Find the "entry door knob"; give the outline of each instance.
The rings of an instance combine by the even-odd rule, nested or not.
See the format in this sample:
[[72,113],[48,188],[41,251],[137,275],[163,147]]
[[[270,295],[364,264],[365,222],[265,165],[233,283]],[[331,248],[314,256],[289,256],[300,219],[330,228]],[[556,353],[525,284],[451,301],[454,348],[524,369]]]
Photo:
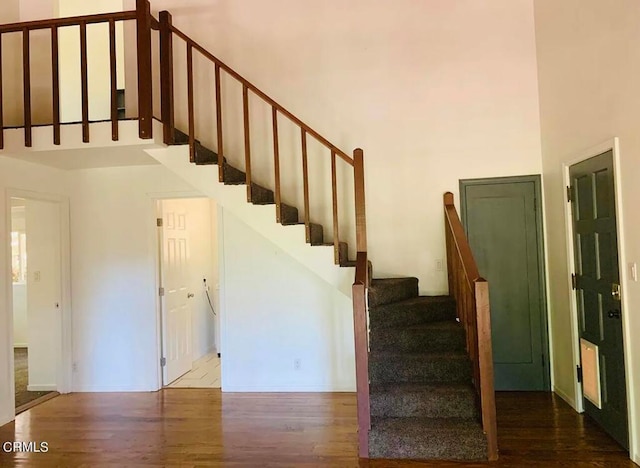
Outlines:
[[620,310],[610,310],[608,313],[608,317],[611,318],[620,318],[621,314]]

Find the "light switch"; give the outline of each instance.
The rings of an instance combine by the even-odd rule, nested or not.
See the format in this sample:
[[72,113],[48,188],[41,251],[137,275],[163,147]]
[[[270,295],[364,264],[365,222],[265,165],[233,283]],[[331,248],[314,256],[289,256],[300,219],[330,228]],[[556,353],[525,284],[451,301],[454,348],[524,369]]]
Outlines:
[[35,271],[34,274],[34,281],[36,282],[40,282],[41,280],[41,272],[39,271]]
[[636,262],[632,262],[628,264],[629,272],[630,277],[632,281],[636,282],[638,281],[637,266]]

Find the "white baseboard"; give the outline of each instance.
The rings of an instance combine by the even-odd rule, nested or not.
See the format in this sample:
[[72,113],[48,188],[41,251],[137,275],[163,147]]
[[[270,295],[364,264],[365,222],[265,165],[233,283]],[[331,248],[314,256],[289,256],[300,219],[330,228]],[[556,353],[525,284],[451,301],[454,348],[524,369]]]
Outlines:
[[15,350],[15,348],[28,348],[28,343],[15,343],[15,341],[13,346]]
[[284,385],[279,386],[243,385],[224,385],[224,382],[220,391],[225,392],[250,393],[308,393],[312,392],[323,393],[355,393],[355,389],[354,386],[334,386],[316,385],[306,386]]
[[557,394],[559,396],[566,402],[575,410],[578,411],[576,402],[574,398],[569,396],[568,394],[554,385],[553,388],[553,392]]
[[15,410],[14,410],[0,414],[0,426],[2,426],[14,420],[15,418]]
[[28,391],[57,391],[57,385],[55,384],[44,384],[42,385],[28,385],[27,388]]
[[158,388],[145,387],[128,385],[78,385],[74,386],[72,392],[77,393],[101,393],[124,392],[153,392],[158,391]]

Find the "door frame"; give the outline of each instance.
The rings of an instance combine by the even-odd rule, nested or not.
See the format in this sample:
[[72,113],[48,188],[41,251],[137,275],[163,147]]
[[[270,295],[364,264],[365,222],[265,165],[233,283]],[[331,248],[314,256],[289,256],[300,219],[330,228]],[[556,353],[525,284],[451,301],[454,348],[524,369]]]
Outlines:
[[543,376],[545,388],[552,392],[553,384],[553,372],[551,368],[551,346],[549,325],[550,321],[549,314],[547,274],[546,276],[547,261],[545,237],[546,233],[544,223],[542,189],[542,182],[539,174],[517,176],[495,177],[475,179],[459,179],[459,196],[462,221],[467,235],[466,217],[467,213],[466,199],[463,195],[466,187],[476,185],[518,183],[532,182],[534,186],[534,193],[537,208],[535,213],[538,239],[537,253],[539,261],[539,285],[542,308],[541,312],[542,346],[545,351],[545,358],[544,365],[546,370]]
[[[621,186],[619,137],[615,137],[576,153],[568,160],[562,163],[562,190],[564,202],[564,212],[566,232],[567,266],[568,271],[567,280],[567,287],[570,293],[571,332],[574,369],[581,364],[580,358],[578,312],[576,296],[573,292],[571,281],[571,275],[576,273],[575,268],[575,251],[573,239],[574,235],[573,222],[571,207],[566,198],[566,186],[570,185],[570,167],[581,162],[612,150],[614,180],[614,193],[616,212],[616,225],[618,240],[618,257],[621,293],[623,340],[623,350],[625,358],[625,383],[627,394],[627,406],[630,452],[631,457],[634,458],[635,422],[632,417],[634,408],[632,379],[633,374],[629,357],[632,356],[629,346],[631,335],[626,312],[630,310],[626,293],[628,282],[627,259],[625,246],[623,202]],[[575,409],[580,413],[584,412],[582,384],[574,376],[575,396],[576,394]]]
[[[53,203],[58,206],[60,215],[60,285],[61,289],[60,320],[60,352],[58,357],[57,382],[57,392],[61,394],[72,392],[72,373],[73,363],[72,330],[71,280],[69,199],[67,196],[10,188],[6,188],[6,211],[5,228],[7,233],[11,232],[12,215],[11,210],[11,199],[16,198]],[[11,282],[8,281],[5,301],[8,314],[10,356],[13,356],[14,337],[13,332],[13,294]],[[10,376],[11,394],[15,401],[15,372],[13,359],[10,361]],[[5,267],[7,271],[7,278],[10,278],[11,267],[10,242],[5,247],[8,253]]]

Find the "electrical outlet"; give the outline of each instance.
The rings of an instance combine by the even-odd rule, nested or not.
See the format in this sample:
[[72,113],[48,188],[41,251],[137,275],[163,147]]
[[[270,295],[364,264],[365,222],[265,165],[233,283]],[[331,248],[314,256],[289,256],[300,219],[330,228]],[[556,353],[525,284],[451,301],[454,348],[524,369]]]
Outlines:
[[300,370],[301,366],[301,359],[297,358],[295,359],[294,360],[294,370]]
[[39,271],[35,271],[34,274],[34,281],[36,282],[40,282],[41,280],[41,272]]
[[435,262],[435,270],[438,271],[443,271],[443,260],[441,259],[437,259]]
[[78,365],[75,361],[72,365],[72,370],[73,372],[77,372],[78,370]]

